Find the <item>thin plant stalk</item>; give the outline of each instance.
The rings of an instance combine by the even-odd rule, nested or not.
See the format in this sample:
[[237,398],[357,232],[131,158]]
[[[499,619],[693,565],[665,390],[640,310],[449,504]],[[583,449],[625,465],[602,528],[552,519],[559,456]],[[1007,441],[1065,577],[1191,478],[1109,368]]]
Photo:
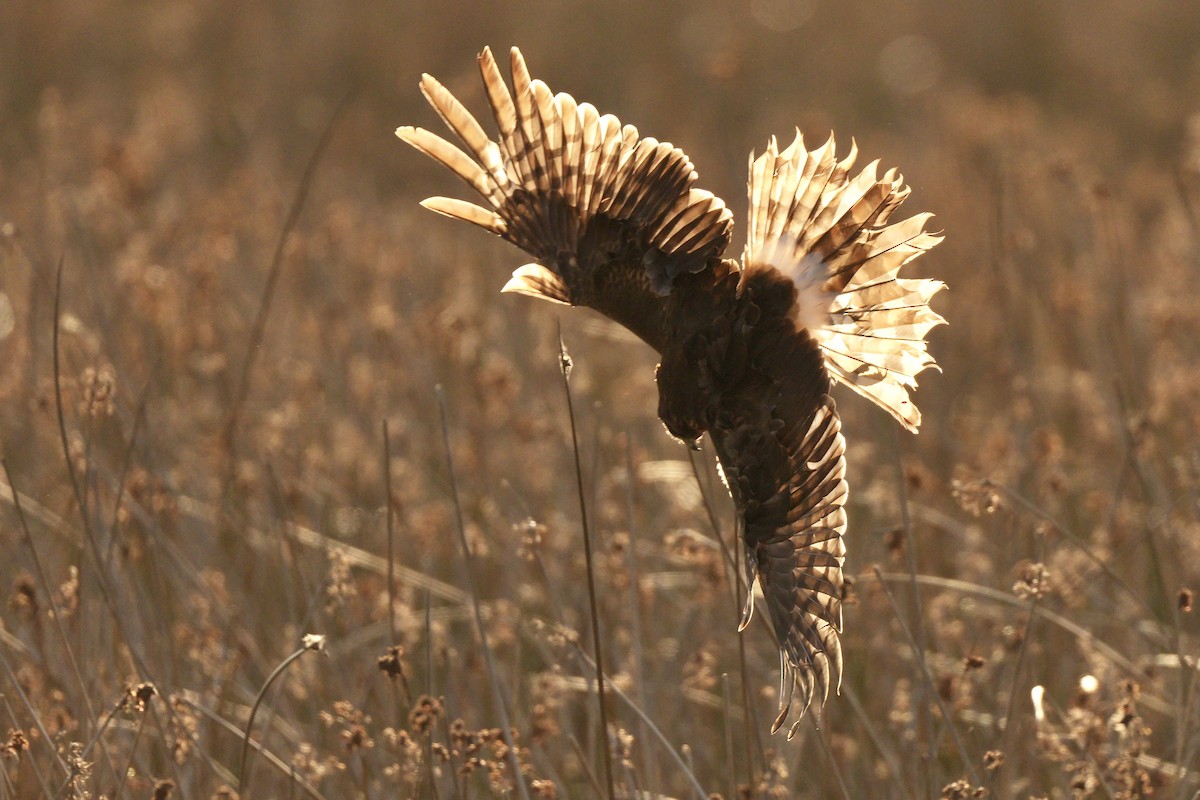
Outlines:
[[106,568],[110,568],[115,547],[116,536],[128,473],[132,465],[134,447],[145,417],[146,400],[149,389],[149,380],[140,394],[140,398],[135,412],[128,443],[124,454],[116,488],[109,531],[105,564]]
[[[1129,674],[1137,676],[1143,681],[1152,680],[1145,670],[1111,646],[1080,625],[1043,606],[1037,606],[1036,611],[1037,616],[1068,632],[1078,641],[1086,645]],[[918,574],[915,579],[922,585],[951,590],[984,598],[1000,603],[1021,608],[1029,608],[1028,603],[1010,594],[988,587],[956,579],[930,575]],[[902,583],[911,582],[910,576],[893,573],[885,573],[875,570],[871,574],[882,583]],[[1159,713],[1170,713],[1170,707],[1161,699],[1142,693],[1141,702]]]
[[[1028,652],[1032,629],[1041,596],[1041,592],[1035,592],[1031,598],[1012,675],[1011,688],[1009,693],[1007,707],[1004,718],[1003,741],[1004,750],[1010,750],[1013,745],[1013,736],[1016,727],[1013,718],[1015,711],[1017,698],[1020,691],[1020,680],[1022,671]],[[1037,537],[1038,562],[1045,561],[1044,553],[1045,543],[1043,537]]]
[[427,693],[432,697],[437,697],[436,688],[434,684],[432,626],[431,615],[432,611],[430,590],[426,589],[424,600],[424,624],[423,629],[426,648],[426,677]]
[[1019,680],[1029,647],[1030,635],[1039,605],[1040,595],[1035,593],[1029,603],[1028,612],[1023,629],[1021,644],[1013,670],[1012,679],[1004,721],[1003,741],[1005,750],[1010,750],[1013,745],[1013,732],[1015,728],[1013,717],[1020,688]]
[[[1098,784],[1110,800],[1116,800],[1114,793],[1106,777],[1108,771],[1097,759],[1091,747],[1081,746],[1070,737],[1063,737],[1064,741],[1081,756],[1086,757],[1091,765]],[[1065,726],[1071,726],[1070,722],[1062,711],[1049,696],[1044,696],[1043,702],[1053,711],[1058,718],[1059,723]]]
[[604,797],[604,790],[593,770],[584,751],[577,738],[574,734],[568,734],[567,739],[573,750],[577,760],[597,797]]
[[[927,650],[926,632],[923,620],[923,605],[920,590],[915,578],[917,573],[916,560],[916,545],[912,528],[903,458],[899,429],[894,429],[897,498],[900,508],[906,565],[908,570],[913,605],[911,626],[915,632],[915,640],[913,644],[922,668],[926,670],[925,657]],[[930,704],[920,703],[921,717],[925,730],[932,739],[933,735],[933,722]],[[934,766],[931,758],[926,755],[922,760],[931,772]],[[926,689],[932,694],[937,694],[931,680]],[[946,724],[952,726],[953,722],[949,718],[945,718]]]
[[[87,705],[90,718],[94,718],[84,681],[63,623],[63,617],[29,528],[27,519],[21,505],[20,494],[15,485],[7,460],[0,456],[0,462],[11,490],[13,504],[17,515],[19,524],[31,554],[40,583],[50,605],[56,629],[61,639],[75,678],[79,685],[81,694]],[[49,742],[55,741],[47,736],[45,740]]]
[[[880,570],[876,566],[873,571],[888,600],[894,615],[913,651],[925,682],[927,691],[937,704],[942,716],[950,730],[964,765],[970,774],[973,783],[979,784],[980,780],[974,761],[970,758],[960,733],[934,684],[933,678],[923,652],[919,648],[908,626],[901,615],[894,596],[884,581]],[[910,582],[915,583],[915,576],[910,576]]]
[[908,783],[902,780],[904,773],[900,765],[898,757],[894,750],[884,743],[875,723],[868,714],[863,706],[861,701],[851,685],[847,683],[841,687],[842,695],[846,698],[868,737],[880,754],[891,775],[892,785],[899,791],[903,791],[910,800],[916,800],[916,796]]
[[[627,429],[625,433],[625,445],[627,484],[627,507],[629,544],[627,554],[627,568],[629,572],[629,606],[631,610],[631,633],[637,701],[643,707],[648,707],[645,689],[645,665],[638,563],[636,551],[636,540],[635,507],[637,480],[633,456],[632,439]],[[655,765],[650,756],[649,746],[645,736],[640,735],[639,742],[646,779],[652,786],[656,778]]]
[[723,725],[725,737],[725,755],[727,767],[729,798],[737,797],[737,770],[734,756],[733,735],[731,720],[731,708],[729,682],[729,676],[727,672],[721,673],[723,712]]
[[15,796],[15,788],[12,777],[10,778],[6,764],[0,759],[0,797],[8,797]]
[[[462,763],[460,760],[462,754],[456,755],[458,751],[454,748],[450,748],[450,758],[448,771],[451,776],[454,791],[453,796],[462,800],[466,797],[462,788],[459,771]],[[441,715],[439,720],[442,727],[443,735],[448,742],[451,739],[450,732],[450,725],[446,715]],[[434,791],[436,796],[438,791],[435,784]]]
[[389,632],[389,642],[394,648],[397,644],[397,633],[394,591],[395,587],[394,568],[395,562],[394,539],[394,522],[393,518],[390,443],[388,424],[386,418],[382,422],[383,454],[386,532],[387,536],[387,589]]
[[305,653],[311,651],[321,651],[324,646],[324,636],[305,636],[302,646],[282,661],[267,678],[257,695],[251,709],[243,736],[243,746],[241,755],[237,791],[238,796],[242,796],[249,769],[249,753],[252,729],[258,709],[263,699],[273,683],[288,667]]
[[[212,709],[185,696],[177,696],[175,700],[184,704],[224,730],[246,740],[245,731],[218,714]],[[250,741],[250,746],[281,774],[291,777],[295,776],[293,768],[259,742]],[[211,758],[205,748],[201,747],[198,733],[191,733],[190,738],[198,753],[205,759],[210,769],[227,783],[233,783],[234,777],[224,766]],[[292,786],[298,785],[306,795],[314,800],[326,800],[323,794],[305,780],[292,780]]]
[[233,476],[233,446],[241,411],[248,393],[250,377],[264,336],[267,319],[281,271],[286,244],[300,217],[319,164],[327,150],[337,123],[352,96],[348,93],[341,101],[332,114],[306,165],[276,242],[263,291],[258,305],[230,409],[222,434],[222,441],[225,447],[225,456],[228,460],[228,480]]
[[569,418],[584,544],[586,569],[597,686],[597,694],[608,798],[615,798],[611,749],[605,699],[605,687],[602,654],[600,628],[594,571],[592,546],[578,442],[576,421],[569,382],[569,376],[572,364],[563,339],[560,321],[559,326],[559,361]]
[[[618,685],[609,681],[607,685],[614,695],[626,705],[660,744],[662,748],[679,767],[695,790],[699,800],[705,800],[708,796],[700,785],[692,771],[640,703],[631,698],[622,691]],[[538,548],[534,548],[533,553],[548,594],[551,598],[560,625],[566,625],[561,603],[556,600],[556,590],[551,580],[549,572]],[[575,642],[573,652],[585,668],[594,669],[595,663],[579,643]]]
[[[115,703],[105,716],[80,754],[80,758],[85,760],[90,756],[93,749],[106,732],[118,713],[125,706],[125,697]],[[70,777],[60,787],[57,796],[61,796],[69,785]],[[113,796],[119,796],[118,792]],[[119,779],[123,773],[118,775]]]
[[[7,662],[3,657],[3,651],[0,649],[0,661],[14,686],[26,704],[27,708],[33,714],[35,722],[41,731],[48,747],[56,760],[68,775],[70,774],[62,760],[52,740],[47,737],[44,727],[40,719],[29,704],[28,700],[20,686],[16,684],[15,679]],[[52,797],[48,786],[36,759],[30,752],[28,759],[38,783],[42,790],[42,795],[47,798]],[[0,697],[3,701],[13,729],[20,728],[15,712],[6,694],[0,692]]]
[[[125,630],[125,616],[117,610],[113,592],[109,585],[109,577],[104,568],[105,561],[101,556],[91,518],[87,510],[87,501],[72,461],[68,439],[62,389],[60,333],[62,282],[64,260],[60,258],[57,270],[53,306],[52,353],[53,378],[56,416],[61,448],[72,490],[79,510],[86,541],[96,566],[98,586],[102,597],[141,677],[149,680],[151,676],[141,653]],[[96,719],[93,705],[87,692],[83,689],[83,698],[90,719]],[[102,747],[106,762],[115,774],[115,767]],[[68,654],[74,664],[74,656],[68,647]]]
[[[1169,589],[1155,531],[1161,525],[1152,523],[1147,525],[1145,540],[1152,574],[1159,588],[1162,608],[1169,609],[1172,626],[1168,647],[1175,652],[1181,665],[1185,663],[1184,647],[1179,608]],[[1170,518],[1170,511],[1163,499],[1165,492],[1153,463],[1147,463],[1140,457],[1138,444],[1129,425],[1121,425],[1127,455],[1126,458],[1148,501],[1160,509],[1160,516],[1165,520]],[[1195,679],[1195,670],[1185,671],[1181,669],[1178,676],[1175,735],[1176,741],[1176,763],[1181,765],[1190,727],[1189,720],[1191,702],[1190,689]],[[1117,383],[1115,393],[1122,418],[1128,420],[1130,416],[1126,394]],[[1181,791],[1182,781],[1177,781],[1177,796]]]
[[131,768],[138,744],[144,731],[146,720],[146,713],[144,709],[139,716],[138,724],[133,742],[130,748],[125,768],[119,773],[119,779],[113,794],[114,799],[122,796],[122,791]]
[[846,784],[841,771],[825,738],[815,715],[810,715],[810,722],[813,728],[814,735],[829,764],[830,771],[832,772],[845,800],[852,800],[852,796]]
[[[1015,490],[1003,484],[991,482],[991,486],[1002,491],[1004,495],[1027,512],[1046,523],[1073,545],[1095,566],[1119,587],[1152,618],[1157,616],[1146,600],[1139,595],[1127,581],[1114,571],[1111,565],[1101,557],[1079,536],[1049,514],[1026,499]],[[1114,498],[1120,497],[1123,480],[1113,494]],[[1117,503],[1115,498],[1111,506],[1115,514]]]
[[[1197,685],[1200,680],[1200,670],[1196,669],[1186,670],[1188,674],[1186,678],[1187,682],[1186,701],[1179,713],[1179,726],[1187,726],[1179,737],[1177,764],[1182,770],[1186,761],[1190,763],[1195,749],[1191,743],[1186,743],[1187,735],[1190,730],[1192,716],[1193,702],[1197,692]],[[1184,774],[1181,773],[1177,782],[1176,796],[1182,798],[1184,790]],[[1188,663],[1181,658],[1179,662],[1181,666]],[[1185,679],[1181,669],[1181,681]],[[1176,615],[1181,612],[1177,608]]]
[[[125,615],[118,611],[106,568],[106,559],[102,557],[87,505],[86,498],[73,464],[68,439],[62,389],[60,330],[62,283],[65,259],[60,257],[56,271],[53,304],[52,349],[52,364],[56,419],[65,466],[79,511],[87,545],[85,552],[89,551],[95,564],[97,583],[102,598],[137,670],[143,679],[151,679],[150,672],[140,651],[126,631]],[[60,615],[56,610],[55,614],[68,658],[80,687],[80,691],[90,722],[97,719],[92,701],[83,680],[78,662],[61,626]],[[119,778],[110,754],[100,739],[100,752],[104,763],[115,777]],[[19,496],[5,465],[6,477],[12,490],[14,505],[19,509]],[[25,536],[30,536],[23,514],[19,513]],[[46,584],[47,594],[53,604],[53,595]]]
[[511,735],[510,715],[499,686],[499,680],[482,615],[478,594],[473,557],[467,538],[449,433],[449,427],[444,390],[439,384],[435,390],[440,412],[442,432],[451,486],[456,525],[471,588],[470,597],[477,630],[481,643],[494,701],[502,718],[502,732],[507,748],[508,761],[522,799],[529,800],[528,790],[518,761],[516,748]]
[[[706,511],[710,525],[721,549],[727,569],[734,576],[731,584],[734,591],[733,606],[735,625],[740,623],[743,603],[749,590],[743,583],[743,548],[738,546],[742,536],[740,515],[735,516],[734,534],[731,545],[726,544],[722,527],[712,501],[710,489],[701,478],[700,469],[696,461],[695,450],[687,448],[689,463]],[[753,787],[755,774],[753,754],[756,748],[760,758],[765,761],[764,748],[751,701],[745,643],[745,637],[738,632],[738,651],[741,691],[744,714],[745,734],[743,738],[748,774],[748,784]],[[774,640],[778,644],[773,627],[767,623],[765,615],[758,615]]]
[[[164,752],[170,752],[174,743],[168,742],[164,721],[159,713],[157,704],[150,704],[147,709],[154,719],[154,728],[159,736],[159,742]],[[175,758],[166,758],[166,763],[168,764],[177,787],[185,784],[180,773],[180,765]],[[176,722],[176,712],[171,701],[164,704],[168,715],[172,722]],[[206,752],[203,757],[210,758]]]
[[[79,507],[85,531],[97,558],[97,570],[101,570],[99,555],[92,532],[85,499],[72,462],[67,434],[61,380],[60,324],[63,268],[65,259],[60,257],[57,268],[53,309],[52,352],[53,377],[56,413],[63,455],[75,498]],[[81,696],[87,709],[88,719],[95,721],[96,717],[93,705],[82,678],[82,673],[59,621],[59,627],[63,637],[64,645],[74,673],[79,683]],[[117,617],[116,610],[108,594],[106,580],[101,572],[98,582],[103,591],[111,612]],[[13,489],[14,505],[18,502],[18,494],[5,465],[6,478]],[[53,598],[46,583],[47,594]],[[61,616],[55,611],[56,621]],[[44,577],[38,560],[40,574]],[[25,535],[30,536],[26,527]]]
[[[707,800],[708,796],[695,777],[694,766],[691,762],[689,746],[685,744],[680,747],[682,753],[674,748],[666,737],[645,711],[638,706],[617,684],[609,682],[609,686],[614,695],[619,699],[640,719],[659,741],[663,748],[680,769],[696,793],[698,800]],[[594,662],[580,646],[576,643],[576,654],[589,666],[594,666]]]

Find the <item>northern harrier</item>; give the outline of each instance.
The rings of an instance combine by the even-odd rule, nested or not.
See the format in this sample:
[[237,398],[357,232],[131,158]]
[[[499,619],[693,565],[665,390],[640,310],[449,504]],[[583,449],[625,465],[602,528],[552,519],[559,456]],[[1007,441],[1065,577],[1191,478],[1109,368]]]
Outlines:
[[426,208],[483,227],[534,256],[501,289],[565,304],[591,307],[625,326],[662,355],[657,372],[660,417],[672,435],[691,444],[709,432],[737,509],[745,554],[747,593],[740,629],[749,623],[754,607],[754,584],[760,585],[781,650],[780,712],[772,731],[785,724],[799,688],[796,726],[815,695],[824,703],[831,682],[841,684],[840,642],[846,496],[844,445],[831,388],[835,380],[870,399],[915,433],[921,416],[907,395],[918,373],[934,364],[923,337],[944,320],[927,305],[940,281],[897,278],[900,268],[942,240],[924,229],[929,213],[886,224],[910,191],[893,168],[878,178],[876,161],[852,177],[857,148],[838,161],[833,140],[809,152],[800,134],[782,151],[772,138],[762,156],[749,158],[747,242],[741,261],[723,257],[731,235],[732,215],[720,199],[694,185],[698,176],[686,154],[668,143],[640,137],[637,129],[532,79],[519,49],[511,49],[512,92],[488,48],[479,57],[484,86],[500,135],[494,142],[458,100],[429,74],[420,81],[421,92],[465,146],[465,151],[423,128],[400,127],[397,136],[460,176],[486,200],[485,206],[438,196],[422,201]]

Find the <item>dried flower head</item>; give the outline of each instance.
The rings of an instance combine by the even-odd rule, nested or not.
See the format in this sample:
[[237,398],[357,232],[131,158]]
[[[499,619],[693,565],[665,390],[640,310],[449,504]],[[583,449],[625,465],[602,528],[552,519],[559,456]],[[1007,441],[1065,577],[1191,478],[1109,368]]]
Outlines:
[[116,378],[115,370],[111,364],[104,364],[97,369],[89,367],[84,370],[80,378],[80,384],[82,388],[82,396],[79,409],[81,416],[90,418],[111,416],[115,409]]
[[8,601],[8,607],[26,618],[34,619],[38,616],[39,606],[37,598],[36,583],[34,577],[29,573],[23,570],[17,574],[13,584],[13,589]]
[[19,760],[23,753],[27,752],[30,748],[30,743],[24,732],[18,729],[10,729],[7,739],[3,744],[0,744],[0,754],[7,758],[15,760]]
[[940,797],[944,800],[975,800],[988,797],[989,793],[985,787],[973,785],[965,779],[959,779],[943,787]]
[[513,530],[521,536],[520,555],[527,560],[534,561],[545,540],[548,533],[548,528],[531,517],[515,525]]
[[121,701],[121,706],[128,709],[133,709],[139,713],[146,712],[151,699],[158,695],[157,689],[153,683],[144,682],[136,685],[127,685],[125,694]]
[[345,749],[349,752],[374,748],[375,743],[369,734],[365,726],[361,724],[353,724],[341,731],[341,735]]
[[535,619],[530,622],[530,626],[534,633],[538,635],[554,647],[560,648],[578,644],[580,637],[579,632],[565,625],[558,623],[548,623],[539,619]]
[[403,660],[404,650],[403,646],[395,645],[386,648],[385,654],[377,659],[378,669],[394,680],[401,680],[407,687],[407,680]]
[[988,479],[965,480],[955,479],[952,483],[952,493],[954,498],[963,510],[977,517],[993,513],[1002,507],[1002,497],[999,487]]
[[535,744],[539,744],[559,735],[560,731],[557,716],[543,703],[536,703],[533,708],[530,720],[530,741]]
[[303,779],[312,784],[318,784],[330,776],[345,770],[345,765],[332,755],[324,755],[310,743],[305,742],[299,744],[291,759],[291,766]]
[[72,565],[68,568],[68,578],[60,584],[59,589],[58,611],[65,617],[70,617],[78,609],[80,583],[78,566]]
[[1050,575],[1044,564],[1037,562],[1029,562],[1025,561],[1018,564],[1014,571],[1017,577],[1013,587],[1014,594],[1023,599],[1043,598],[1050,591]]
[[69,771],[69,782],[77,796],[86,797],[91,774],[92,763],[84,759],[84,745],[79,742],[70,742],[67,747],[65,758]]
[[350,561],[342,551],[333,551],[330,556],[329,572],[325,589],[326,603],[326,608],[329,612],[343,605],[349,597],[357,596],[357,587],[353,580]]
[[429,732],[433,727],[438,716],[442,713],[443,709],[441,701],[427,695],[423,695],[418,698],[410,712],[408,720],[409,729],[414,733],[421,734]]

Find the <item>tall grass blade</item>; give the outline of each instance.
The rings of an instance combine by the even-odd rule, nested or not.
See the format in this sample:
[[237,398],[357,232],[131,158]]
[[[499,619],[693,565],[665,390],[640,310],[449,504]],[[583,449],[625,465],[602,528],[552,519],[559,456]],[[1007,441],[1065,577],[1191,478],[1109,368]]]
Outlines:
[[605,698],[605,687],[599,618],[595,582],[592,545],[578,441],[576,421],[569,380],[572,363],[563,340],[560,321],[558,330],[559,352],[559,364],[568,411],[585,552],[585,559],[597,687],[597,698],[601,731],[600,741],[603,749],[606,784],[609,799],[615,798],[611,745]]
[[517,757],[517,752],[511,733],[511,715],[502,694],[498,675],[489,643],[478,596],[474,560],[467,537],[449,432],[448,416],[443,388],[439,384],[435,389],[440,415],[442,434],[450,480],[457,532],[471,586],[470,596],[477,631],[483,651],[494,703],[501,716],[503,738],[507,747],[507,759],[522,800],[529,800],[528,790]]

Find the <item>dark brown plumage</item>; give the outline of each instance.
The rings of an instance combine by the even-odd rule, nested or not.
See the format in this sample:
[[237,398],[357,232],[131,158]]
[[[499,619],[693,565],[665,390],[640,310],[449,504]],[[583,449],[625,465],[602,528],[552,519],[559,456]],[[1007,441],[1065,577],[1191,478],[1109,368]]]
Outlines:
[[851,178],[856,150],[838,162],[832,142],[808,152],[800,135],[782,153],[773,139],[762,157],[750,159],[748,241],[741,262],[723,257],[733,223],[722,200],[694,186],[697,175],[683,151],[653,139],[531,78],[519,50],[511,51],[512,92],[488,49],[479,62],[500,138],[493,142],[462,105],[431,76],[423,76],[420,89],[466,148],[466,152],[421,128],[401,127],[396,135],[454,171],[488,201],[486,207],[438,196],[423,202],[430,209],[484,227],[533,255],[534,261],[517,269],[503,290],[596,309],[628,328],[659,352],[659,415],[672,435],[689,443],[709,433],[739,515],[749,590],[741,627],[747,626],[754,608],[754,585],[759,585],[781,649],[780,713],[773,730],[784,724],[800,689],[799,718],[815,695],[822,701],[841,675],[840,629],[846,495],[844,443],[831,390],[833,381],[847,384],[915,432],[921,418],[907,396],[916,374],[933,364],[923,337],[942,320],[927,304],[941,283],[897,278],[899,268],[941,240],[923,230],[927,213],[888,226],[888,218],[909,193],[894,170],[877,179],[875,163]]

